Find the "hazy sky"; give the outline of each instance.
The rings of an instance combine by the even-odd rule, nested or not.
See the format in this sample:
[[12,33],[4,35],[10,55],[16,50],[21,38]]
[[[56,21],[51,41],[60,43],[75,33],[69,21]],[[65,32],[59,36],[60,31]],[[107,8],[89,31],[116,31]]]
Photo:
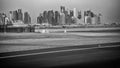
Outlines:
[[39,14],[39,13],[44,11],[45,10],[51,10],[49,9],[58,10],[59,12],[60,8],[61,5],[66,6],[67,9],[73,9],[74,7],[78,9],[76,10],[81,10],[83,12],[85,10],[89,9],[96,13],[102,13],[104,21],[105,22],[120,22],[120,10],[119,6],[120,0],[0,0],[0,12],[6,12],[8,14],[9,11],[11,10],[15,10],[19,8],[20,8],[24,11],[23,12],[27,11],[29,12],[31,17],[32,17],[32,22],[36,22],[36,18]]

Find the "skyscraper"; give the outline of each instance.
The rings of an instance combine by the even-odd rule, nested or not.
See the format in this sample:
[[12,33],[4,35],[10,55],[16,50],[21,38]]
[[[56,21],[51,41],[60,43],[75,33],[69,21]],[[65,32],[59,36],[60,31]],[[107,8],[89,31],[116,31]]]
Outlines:
[[13,20],[15,23],[18,19],[18,13],[16,9],[14,12],[13,10]]
[[73,10],[70,10],[70,15],[71,17],[75,14],[73,14]]
[[13,21],[13,12],[11,10],[9,13],[9,18],[12,23]]
[[60,22],[61,25],[65,25],[65,14],[64,13],[60,13],[60,20],[61,24]]
[[37,18],[37,22],[38,24],[42,24],[43,22],[43,17],[41,12],[40,14]]
[[48,11],[48,20],[49,24],[52,24],[53,26],[54,22],[54,14],[53,10],[49,10],[51,11]]
[[31,18],[29,14],[27,13],[29,12],[25,12],[24,15],[24,23],[26,24],[30,24],[31,22]]
[[92,16],[92,24],[98,24],[96,25],[101,24],[101,20],[100,16],[102,15],[98,14],[98,16],[96,13],[93,18]]
[[81,11],[78,11],[78,19],[81,19],[82,18]]
[[2,25],[3,24],[2,19],[2,14],[0,12],[0,25]]
[[4,13],[1,14],[2,18],[1,16],[2,22],[2,24],[7,24],[5,22],[6,14]]
[[18,20],[23,21],[23,16],[22,9],[18,9]]
[[95,14],[93,18],[92,16],[92,23],[94,26],[97,22],[97,16]]
[[57,11],[55,11],[55,24],[58,25],[60,24],[60,13]]
[[62,6],[60,7],[61,11],[60,9],[61,13],[63,13],[65,12],[65,6]]
[[77,12],[76,8],[73,9],[74,15],[74,17],[77,18]]
[[101,24],[101,16],[102,16],[99,12],[98,17],[98,24]]
[[72,19],[70,15],[68,14],[66,17],[66,24],[70,25],[72,23]]
[[92,21],[92,17],[93,19],[93,21],[95,21],[94,19],[96,18],[93,18],[94,17],[94,13],[92,12],[90,11],[92,10],[87,10],[89,11],[85,11],[84,14],[84,20],[85,24],[91,24],[95,22],[93,22]]
[[67,24],[68,15],[68,11],[66,11],[64,12],[65,16],[65,24]]
[[90,16],[86,16],[86,24],[92,24],[92,21]]
[[46,23],[48,22],[48,13],[49,12],[45,11],[43,13],[43,19],[44,17],[43,22]]

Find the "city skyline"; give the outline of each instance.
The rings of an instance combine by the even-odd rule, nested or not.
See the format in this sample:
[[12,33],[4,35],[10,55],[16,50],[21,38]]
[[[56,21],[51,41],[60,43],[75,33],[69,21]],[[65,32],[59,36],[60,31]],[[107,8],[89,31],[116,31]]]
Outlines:
[[55,11],[58,10],[56,11],[60,11],[60,10],[59,6],[63,5],[64,6],[71,10],[71,9],[76,8],[78,12],[80,9],[80,12],[81,10],[83,15],[83,11],[89,10],[89,9],[96,13],[100,13],[103,14],[104,21],[107,22],[120,22],[119,20],[120,18],[119,11],[120,11],[118,7],[119,0],[113,0],[115,1],[111,0],[74,0],[76,1],[70,0],[64,0],[66,1],[60,0],[50,0],[52,1],[44,0],[28,0],[30,1],[26,0],[12,0],[8,2],[8,0],[1,0],[0,3],[2,6],[0,8],[0,12],[6,12],[8,16],[8,11],[19,9],[19,8],[23,10],[23,12],[27,12],[25,11],[29,12],[32,18],[32,22],[36,22],[35,23],[37,22],[36,19],[39,14],[40,13],[46,10],[51,10],[51,9]]

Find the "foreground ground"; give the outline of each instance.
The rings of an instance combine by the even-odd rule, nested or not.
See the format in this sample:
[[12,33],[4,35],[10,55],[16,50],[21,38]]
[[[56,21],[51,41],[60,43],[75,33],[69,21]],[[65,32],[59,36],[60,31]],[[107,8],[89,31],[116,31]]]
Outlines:
[[109,67],[115,68],[119,68],[120,66],[119,64],[120,60],[120,37],[120,31],[104,31],[100,32],[98,31],[90,32],[92,31],[80,32],[76,32],[72,31],[74,32],[58,33],[0,33],[0,62],[1,60],[0,64],[6,68],[6,67],[19,68],[37,68],[35,67],[41,68],[45,67],[49,68],[50,67],[55,68],[53,67],[58,68],[69,67],[76,68],[76,66],[79,68],[104,68],[106,67],[111,68]]
[[101,32],[103,33],[99,32],[73,32],[71,33],[42,33],[44,34],[40,33],[1,33],[0,36],[1,37],[0,40],[0,53],[5,52],[19,51],[30,50],[36,49],[51,48],[58,47],[71,46],[75,46],[86,45],[90,44],[88,45],[94,44],[109,43],[119,42],[120,38],[120,33],[118,32]]

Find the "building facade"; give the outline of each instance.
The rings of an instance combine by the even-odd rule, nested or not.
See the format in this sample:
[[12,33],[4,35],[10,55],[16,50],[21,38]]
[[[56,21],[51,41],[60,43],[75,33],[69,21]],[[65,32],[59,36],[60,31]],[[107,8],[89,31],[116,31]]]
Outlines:
[[24,23],[26,24],[30,24],[31,22],[31,18],[28,12],[25,12],[24,15]]
[[18,9],[18,20],[23,21],[23,16],[22,9]]

